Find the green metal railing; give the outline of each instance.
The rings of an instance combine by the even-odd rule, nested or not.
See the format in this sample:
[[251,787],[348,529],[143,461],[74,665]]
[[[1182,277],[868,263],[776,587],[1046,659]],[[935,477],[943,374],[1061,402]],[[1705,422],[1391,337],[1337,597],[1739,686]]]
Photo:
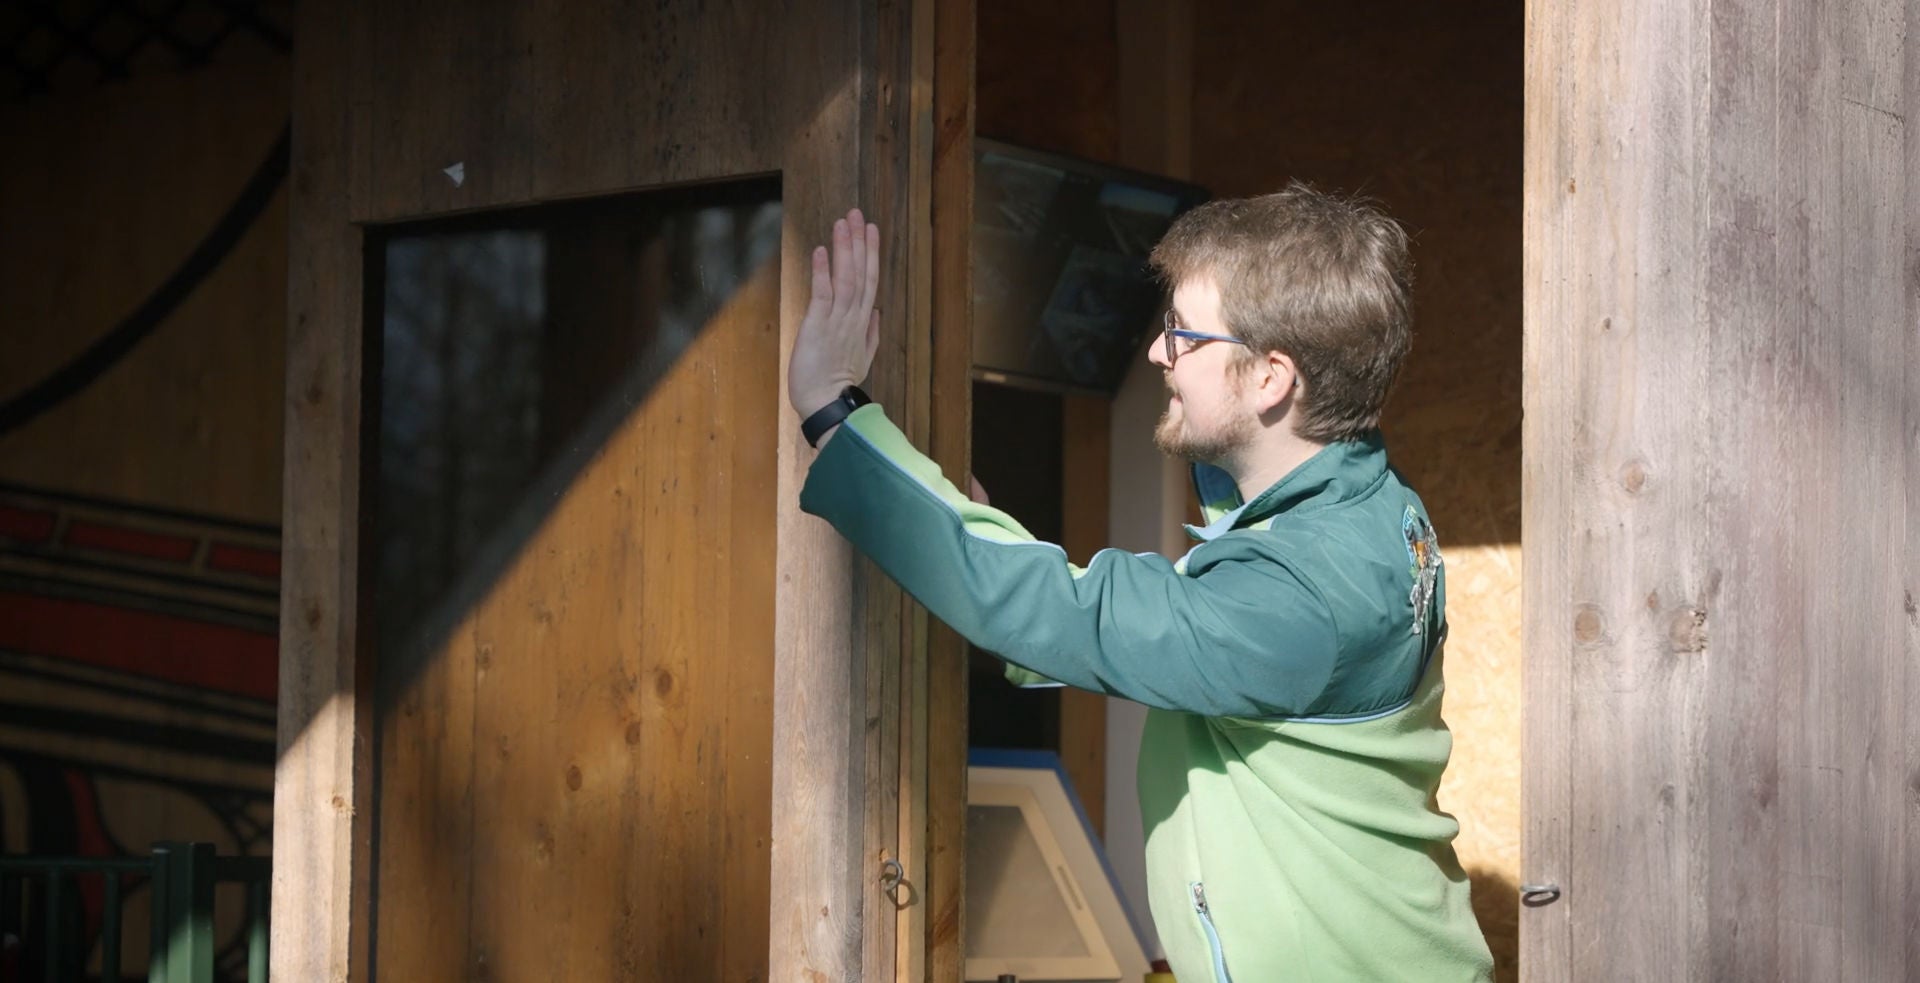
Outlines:
[[[31,955],[38,949],[37,967],[45,983],[62,983],[83,978],[91,947],[75,917],[77,910],[70,899],[88,878],[101,878],[104,887],[100,940],[102,983],[120,983],[123,897],[129,877],[146,881],[151,889],[151,926],[148,983],[213,983],[217,942],[214,927],[215,886],[235,882],[246,886],[247,980],[251,983],[267,983],[270,862],[266,857],[218,857],[212,844],[163,842],[147,857],[93,858],[0,856],[0,928],[17,934]],[[37,962],[29,958],[23,971]]]

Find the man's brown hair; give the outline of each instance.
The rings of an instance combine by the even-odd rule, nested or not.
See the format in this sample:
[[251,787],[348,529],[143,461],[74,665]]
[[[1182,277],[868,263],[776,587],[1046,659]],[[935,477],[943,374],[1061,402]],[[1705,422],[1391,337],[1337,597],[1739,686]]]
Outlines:
[[1189,280],[1211,276],[1219,291],[1221,316],[1228,330],[1249,344],[1241,358],[1251,360],[1274,350],[1292,357],[1303,380],[1299,436],[1322,442],[1356,438],[1375,427],[1400,365],[1411,345],[1411,267],[1407,235],[1399,225],[1366,200],[1328,194],[1296,181],[1280,192],[1246,199],[1222,199],[1202,205],[1179,218],[1151,254],[1151,263],[1171,289]]

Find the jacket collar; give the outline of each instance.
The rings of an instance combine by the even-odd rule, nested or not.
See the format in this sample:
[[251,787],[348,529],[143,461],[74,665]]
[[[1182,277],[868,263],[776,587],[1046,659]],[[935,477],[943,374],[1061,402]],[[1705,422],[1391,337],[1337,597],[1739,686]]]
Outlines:
[[1379,430],[1373,430],[1357,439],[1331,443],[1250,501],[1244,503],[1232,477],[1219,468],[1198,463],[1191,468],[1194,484],[1206,525],[1185,527],[1192,538],[1206,542],[1235,529],[1244,528],[1281,514],[1309,511],[1359,498],[1377,486],[1387,472],[1386,450]]

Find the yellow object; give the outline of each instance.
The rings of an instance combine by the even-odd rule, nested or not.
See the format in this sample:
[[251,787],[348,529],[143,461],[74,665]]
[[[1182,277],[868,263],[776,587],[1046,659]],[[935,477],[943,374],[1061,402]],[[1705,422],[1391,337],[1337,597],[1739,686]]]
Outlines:
[[1144,975],[1143,983],[1177,983],[1175,976],[1170,972],[1150,972]]

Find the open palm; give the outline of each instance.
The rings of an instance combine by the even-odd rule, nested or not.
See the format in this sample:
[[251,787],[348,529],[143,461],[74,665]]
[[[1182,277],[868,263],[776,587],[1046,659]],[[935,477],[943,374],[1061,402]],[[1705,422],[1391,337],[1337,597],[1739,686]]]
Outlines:
[[811,254],[811,299],[796,336],[788,367],[789,400],[802,419],[836,399],[845,387],[858,384],[868,373],[878,345],[879,315],[874,309],[879,273],[879,229],[866,221],[857,207],[833,225],[831,257],[827,247],[816,247]]

